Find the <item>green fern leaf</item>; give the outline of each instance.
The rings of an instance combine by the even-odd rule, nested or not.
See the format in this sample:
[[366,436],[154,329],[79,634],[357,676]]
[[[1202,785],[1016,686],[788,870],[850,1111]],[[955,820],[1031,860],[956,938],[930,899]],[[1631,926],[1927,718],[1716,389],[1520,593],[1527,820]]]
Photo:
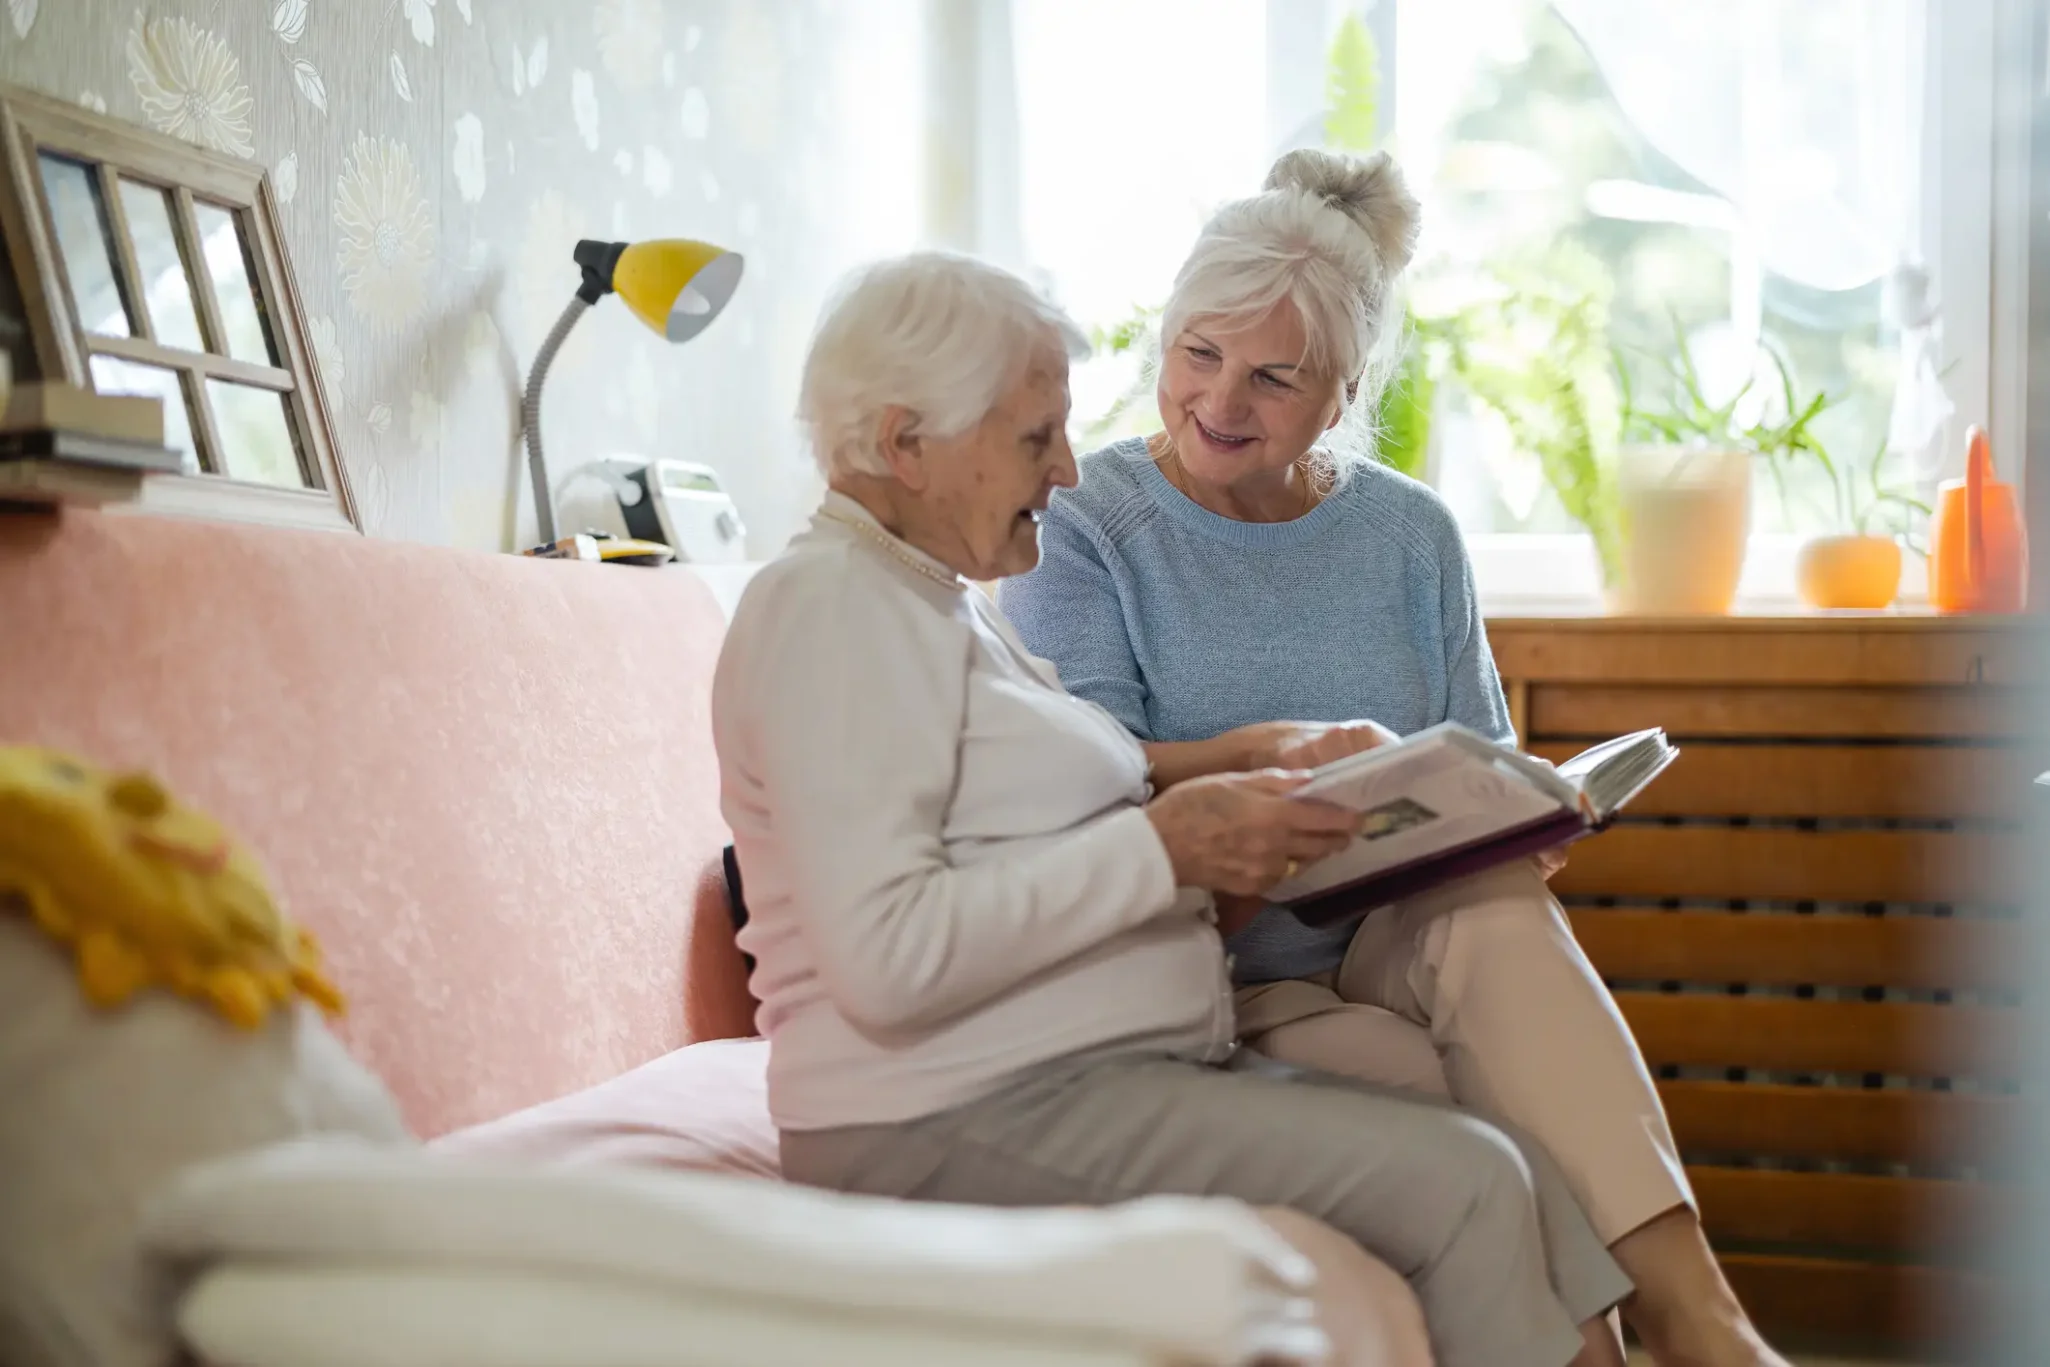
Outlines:
[[1403,474],[1421,480],[1427,477],[1428,451],[1436,383],[1422,345],[1413,337],[1399,368],[1382,392],[1376,419],[1377,433],[1376,452],[1382,462]]
[[1380,55],[1371,31],[1358,14],[1349,14],[1341,23],[1328,49],[1324,127],[1325,145],[1338,150],[1362,152],[1374,150],[1379,141]]

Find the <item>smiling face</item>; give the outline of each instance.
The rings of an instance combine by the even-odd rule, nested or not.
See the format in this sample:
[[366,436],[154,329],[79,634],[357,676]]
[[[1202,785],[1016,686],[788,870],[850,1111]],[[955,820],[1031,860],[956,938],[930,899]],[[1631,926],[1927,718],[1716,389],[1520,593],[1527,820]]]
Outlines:
[[1163,424],[1184,471],[1199,484],[1225,489],[1265,476],[1279,475],[1306,456],[1318,438],[1341,418],[1340,385],[1335,377],[1314,373],[1305,366],[1306,336],[1299,312],[1286,300],[1259,319],[1194,318],[1165,346],[1156,393]]
[[1039,560],[1038,521],[1054,490],[1077,483],[1075,457],[1066,431],[1069,408],[1068,366],[1064,355],[1054,351],[1035,358],[979,424],[951,438],[921,436],[909,414],[886,420],[882,447],[905,493],[896,499],[900,535],[970,580],[987,581],[1030,571]]

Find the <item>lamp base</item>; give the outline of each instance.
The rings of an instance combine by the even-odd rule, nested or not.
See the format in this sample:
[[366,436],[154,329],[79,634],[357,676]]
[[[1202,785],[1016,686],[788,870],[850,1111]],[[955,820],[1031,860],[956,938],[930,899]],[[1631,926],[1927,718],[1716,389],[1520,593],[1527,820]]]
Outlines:
[[534,558],[567,559],[636,565],[659,566],[674,559],[674,550],[662,543],[631,538],[617,538],[604,533],[583,533],[533,547],[519,553]]

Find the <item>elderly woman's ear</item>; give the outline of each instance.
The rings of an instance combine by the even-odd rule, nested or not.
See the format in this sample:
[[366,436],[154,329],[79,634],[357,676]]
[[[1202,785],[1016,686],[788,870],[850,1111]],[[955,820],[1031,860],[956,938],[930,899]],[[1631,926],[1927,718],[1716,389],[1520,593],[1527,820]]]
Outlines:
[[884,409],[878,424],[876,448],[891,475],[910,492],[923,493],[931,482],[926,460],[926,446],[919,431],[919,416],[907,407],[892,405]]

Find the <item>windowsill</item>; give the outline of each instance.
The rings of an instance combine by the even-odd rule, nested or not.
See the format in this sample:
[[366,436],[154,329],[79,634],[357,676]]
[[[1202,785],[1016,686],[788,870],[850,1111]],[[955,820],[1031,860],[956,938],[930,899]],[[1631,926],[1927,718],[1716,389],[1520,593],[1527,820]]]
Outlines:
[[[1583,534],[1475,534],[1465,538],[1473,561],[1482,611],[1489,616],[1582,616],[1605,611],[1598,569],[1590,539]],[[1795,560],[1805,537],[1786,534],[1759,534],[1751,537],[1733,611],[1745,614],[1806,614],[1814,611],[1801,602],[1795,589]],[[1913,610],[1926,604],[1926,564],[1920,556],[1904,552],[1901,589],[1894,607]]]

